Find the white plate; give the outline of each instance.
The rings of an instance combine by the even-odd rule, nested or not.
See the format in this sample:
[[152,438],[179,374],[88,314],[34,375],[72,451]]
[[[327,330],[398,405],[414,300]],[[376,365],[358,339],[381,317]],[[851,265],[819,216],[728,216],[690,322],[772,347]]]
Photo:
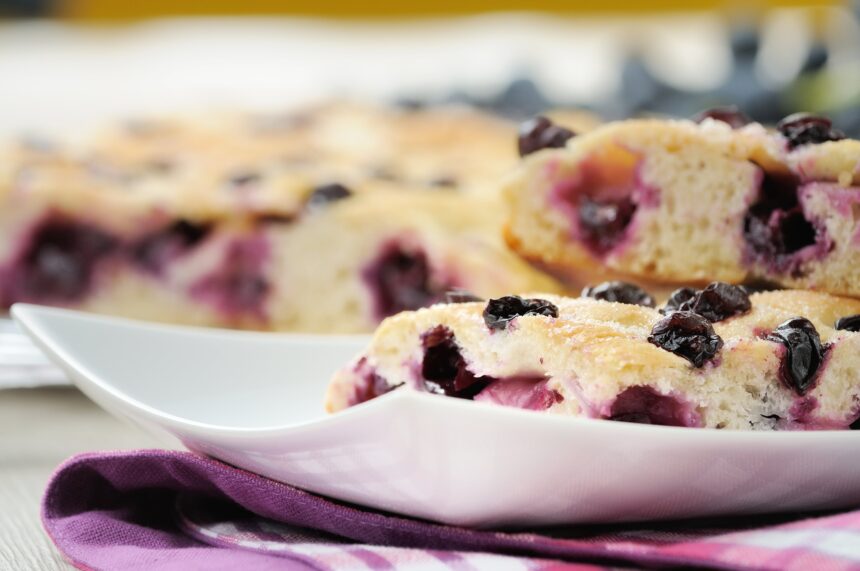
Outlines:
[[328,376],[365,344],[366,338],[228,332],[147,324],[33,306],[16,306],[12,312],[22,326],[91,398],[112,412],[174,435],[190,448],[274,479],[341,500],[441,522],[471,526],[529,525],[627,521],[836,508],[860,505],[860,434],[848,431],[753,433],[652,426],[560,417],[399,390],[331,417],[324,414],[321,404]]

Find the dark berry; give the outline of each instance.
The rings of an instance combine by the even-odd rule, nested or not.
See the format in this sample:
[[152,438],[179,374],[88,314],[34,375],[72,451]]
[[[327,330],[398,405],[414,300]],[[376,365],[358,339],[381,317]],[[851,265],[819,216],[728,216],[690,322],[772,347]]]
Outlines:
[[734,129],[742,127],[750,123],[751,119],[736,106],[732,105],[733,106],[717,107],[705,110],[698,113],[691,119],[700,124],[704,119],[708,118],[724,122]]
[[482,300],[484,299],[466,290],[454,288],[445,292],[444,299],[445,303],[452,304],[484,301]]
[[849,425],[849,429],[852,430],[860,430],[860,418],[859,418],[853,422]]
[[579,226],[584,242],[592,251],[598,254],[604,254],[611,250],[621,242],[636,210],[636,206],[629,197],[613,201],[598,201],[584,195],[579,201],[578,208],[578,218]]
[[429,392],[460,398],[471,399],[495,379],[488,377],[477,377],[468,370],[452,331],[443,325],[439,325],[422,334],[421,338],[424,354],[421,367],[421,371],[425,387]]
[[441,188],[456,188],[458,184],[457,179],[450,175],[443,175],[433,179],[429,181],[429,186]]
[[689,414],[685,406],[674,397],[660,394],[652,388],[647,386],[634,386],[626,389],[617,395],[610,408],[608,419],[613,421],[670,426],[686,426],[690,425]]
[[654,307],[655,303],[653,297],[640,287],[634,284],[620,281],[608,281],[592,287],[587,287],[582,291],[581,296],[605,301],[636,305],[640,305],[648,307]]
[[694,297],[697,292],[694,288],[688,287],[683,287],[673,291],[670,295],[666,303],[665,307],[660,309],[660,313],[665,314],[675,311],[680,310],[683,304]]
[[538,116],[521,124],[519,131],[518,145],[519,155],[523,157],[546,148],[563,148],[568,140],[576,135],[573,131],[555,124],[546,117]]
[[363,273],[364,279],[374,299],[375,312],[378,320],[403,311],[414,310],[431,305],[441,299],[445,291],[449,289],[451,284],[437,283],[433,278],[432,270],[424,252],[416,249],[407,249],[396,244],[385,249],[376,260],[369,265]]
[[146,270],[158,274],[169,262],[185,253],[203,241],[208,235],[211,229],[211,225],[201,224],[195,224],[181,219],[165,228],[145,236],[131,247],[131,258],[137,265]]
[[853,315],[839,318],[834,325],[835,329],[840,330],[845,330],[855,332],[860,332],[860,315]]
[[307,206],[312,209],[318,208],[332,202],[335,202],[349,197],[353,194],[348,188],[338,183],[332,183],[316,187],[307,199]]
[[696,367],[701,367],[707,361],[713,358],[723,346],[723,341],[715,332],[710,322],[702,316],[689,311],[676,311],[663,318],[654,325],[648,338],[649,342],[663,349],[673,353],[688,360]]
[[758,199],[750,208],[744,219],[744,235],[750,254],[754,260],[770,266],[774,271],[799,275],[801,271],[798,259],[792,255],[804,248],[818,243],[825,244],[826,240],[822,230],[817,229],[805,216],[798,200],[798,192],[799,180],[792,175],[764,172]]
[[252,172],[241,172],[230,176],[229,181],[230,185],[238,188],[247,186],[258,183],[262,180],[262,176],[258,173]]
[[785,136],[790,149],[807,144],[814,144],[845,139],[844,132],[832,127],[832,121],[828,118],[807,113],[796,113],[783,118],[776,126],[777,130]]
[[29,300],[48,303],[61,303],[78,301],[89,293],[94,274],[99,263],[119,248],[119,242],[116,238],[101,230],[85,224],[66,219],[52,219],[46,221],[36,228],[30,238],[29,244],[22,254],[10,280],[6,303],[22,300]]
[[483,314],[486,325],[492,330],[504,330],[512,320],[519,316],[530,315],[541,315],[551,317],[558,317],[558,308],[548,301],[540,299],[526,299],[513,295],[489,300]]
[[782,381],[800,395],[804,395],[814,382],[818,370],[823,359],[823,351],[818,333],[813,324],[807,318],[797,317],[788,320],[778,326],[766,339],[782,344],[786,350],[779,371],[779,376]]
[[694,296],[678,306],[680,310],[688,310],[704,317],[712,322],[717,322],[748,312],[751,308],[749,297],[741,287],[721,282],[713,282],[704,289],[696,292]]

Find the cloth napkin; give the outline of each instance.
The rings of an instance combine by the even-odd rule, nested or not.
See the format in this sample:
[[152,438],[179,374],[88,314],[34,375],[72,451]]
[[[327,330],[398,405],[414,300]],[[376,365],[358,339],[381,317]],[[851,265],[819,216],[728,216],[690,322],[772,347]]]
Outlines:
[[77,456],[64,463],[51,479],[43,499],[42,516],[45,529],[62,554],[79,569],[96,570],[236,570],[470,570],[591,570],[617,568],[686,568],[806,571],[860,570],[860,511],[802,517],[782,516],[624,526],[579,526],[526,532],[474,530],[436,524],[383,513],[333,501],[189,452],[143,450],[127,452],[94,453]]

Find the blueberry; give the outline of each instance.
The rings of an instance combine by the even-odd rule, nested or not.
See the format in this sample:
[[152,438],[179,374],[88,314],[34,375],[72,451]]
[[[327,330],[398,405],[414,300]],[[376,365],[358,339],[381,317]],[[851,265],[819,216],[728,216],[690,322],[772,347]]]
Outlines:
[[814,144],[845,139],[844,132],[832,127],[832,121],[828,118],[807,113],[796,113],[786,117],[777,123],[776,129],[786,137],[790,149],[807,144]]
[[673,353],[688,360],[696,367],[702,367],[705,362],[713,358],[723,346],[723,341],[715,332],[710,322],[702,316],[689,311],[676,311],[663,318],[654,325],[648,338],[649,342],[663,349]]
[[748,250],[754,260],[766,264],[774,271],[799,276],[801,271],[798,260],[792,255],[804,248],[826,240],[821,231],[814,226],[805,216],[798,200],[798,192],[799,180],[792,175],[764,172],[758,198],[745,215],[743,231]]
[[429,392],[460,398],[471,399],[495,379],[488,377],[477,377],[469,371],[453,333],[450,329],[441,324],[422,334],[421,339],[424,355],[421,367],[421,371],[425,387]]
[[608,281],[592,287],[587,287],[582,291],[581,296],[595,299],[634,305],[640,305],[648,307],[654,307],[655,303],[654,298],[637,285],[621,281]]
[[339,183],[333,183],[322,185],[315,188],[307,199],[307,207],[311,209],[315,209],[323,206],[329,203],[338,201],[349,197],[353,194],[351,190]]
[[751,305],[748,294],[740,287],[722,282],[713,282],[704,289],[696,292],[693,296],[679,305],[678,310],[691,311],[706,318],[711,322],[718,322],[740,314],[746,313],[751,309]]
[[455,288],[447,291],[444,296],[445,303],[454,304],[483,301],[484,299],[464,289]]
[[432,187],[443,188],[455,188],[458,186],[458,182],[456,178],[450,175],[441,175],[437,177],[432,179],[427,184]]
[[132,246],[130,254],[133,262],[145,270],[158,274],[168,262],[193,248],[205,239],[211,230],[211,226],[206,224],[196,224],[184,220],[180,220],[164,228],[145,236]]
[[542,299],[526,299],[513,295],[489,300],[483,314],[484,320],[488,328],[492,330],[504,330],[512,320],[519,316],[530,315],[541,315],[555,318],[558,317],[558,308],[550,302]]
[[694,288],[688,287],[683,287],[673,291],[670,295],[668,299],[665,307],[658,310],[663,314],[667,314],[680,309],[683,304],[695,296],[697,292]]
[[795,317],[780,324],[766,339],[782,344],[786,349],[779,371],[779,376],[782,381],[800,395],[804,395],[813,383],[823,359],[824,351],[821,345],[819,334],[812,323],[808,319],[801,317]]
[[519,128],[518,148],[520,156],[523,157],[546,148],[563,148],[568,140],[576,135],[573,131],[554,124],[547,117],[539,116],[523,123]]
[[229,184],[234,187],[239,188],[258,183],[262,180],[262,176],[258,173],[248,171],[250,172],[242,172],[231,175],[228,180]]
[[708,118],[724,122],[734,129],[742,127],[750,123],[751,119],[736,106],[727,106],[723,107],[717,107],[701,111],[693,116],[692,120],[700,124],[704,119]]
[[636,210],[636,206],[629,197],[614,201],[598,201],[585,196],[579,199],[578,212],[578,223],[585,245],[596,254],[601,255],[611,250],[621,242]]
[[396,244],[385,249],[378,258],[365,269],[363,277],[374,299],[375,312],[378,320],[403,311],[413,310],[428,306],[440,300],[451,284],[438,284],[434,281],[432,271],[426,255],[423,251],[415,249],[406,249]]
[[65,303],[79,301],[89,293],[96,268],[101,261],[118,249],[119,242],[116,238],[97,228],[72,220],[59,218],[45,221],[32,233],[27,248],[23,251],[10,280],[5,302],[9,303],[20,300],[29,300],[48,303]]
[[835,329],[840,330],[845,330],[855,332],[860,332],[860,314],[857,315],[847,316],[839,318],[834,325]]

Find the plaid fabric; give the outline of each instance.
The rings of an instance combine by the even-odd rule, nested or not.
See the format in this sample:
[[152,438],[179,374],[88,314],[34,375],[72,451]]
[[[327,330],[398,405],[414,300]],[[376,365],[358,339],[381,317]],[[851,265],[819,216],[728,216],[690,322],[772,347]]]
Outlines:
[[389,569],[422,570],[528,570],[638,568],[690,568],[807,571],[835,571],[860,570],[860,511],[811,517],[782,516],[622,526],[581,526],[526,533],[467,530],[378,513],[334,502],[212,460],[181,452],[139,451],[78,456],[60,467],[46,491],[43,506],[44,526],[59,549],[80,569],[236,569],[249,564],[254,569],[313,569],[338,571]]

